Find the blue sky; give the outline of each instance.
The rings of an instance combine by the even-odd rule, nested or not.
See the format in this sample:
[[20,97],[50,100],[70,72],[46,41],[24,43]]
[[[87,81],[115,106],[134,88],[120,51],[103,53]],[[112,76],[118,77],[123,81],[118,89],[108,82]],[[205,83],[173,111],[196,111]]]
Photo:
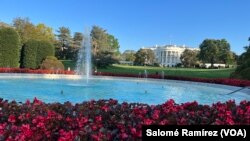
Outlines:
[[163,45],[173,43],[171,44],[184,45],[194,47],[198,47],[201,42],[206,38],[217,39],[226,38],[231,45],[231,49],[239,55],[244,51],[243,47],[249,44],[247,40],[250,35],[250,16],[249,12],[250,0],[0,0],[0,21],[11,23],[14,17],[28,17],[34,23],[44,23],[55,30],[62,25],[70,28],[72,32],[82,32],[93,25],[97,25],[102,27],[119,39],[122,52],[127,49],[137,50],[144,46]]

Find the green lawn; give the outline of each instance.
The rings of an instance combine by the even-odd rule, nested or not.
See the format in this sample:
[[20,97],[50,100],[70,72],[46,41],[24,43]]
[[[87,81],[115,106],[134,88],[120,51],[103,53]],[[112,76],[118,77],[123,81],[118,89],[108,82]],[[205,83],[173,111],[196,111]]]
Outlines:
[[[202,69],[182,68],[165,68],[159,67],[137,66],[117,65],[113,65],[103,69],[98,69],[98,72],[102,72],[121,73],[119,74],[123,73],[130,74],[130,73],[135,74],[144,73],[144,70],[148,70],[146,71],[150,74],[155,74],[157,71],[160,75],[163,70],[165,75],[178,76],[190,77],[205,78],[228,78],[232,72],[234,72],[235,69]],[[69,66],[73,71],[75,68],[76,63],[70,60],[61,60],[63,63],[66,70]]]
[[108,67],[105,69],[98,69],[99,72],[103,72],[122,73],[130,73],[135,74],[144,73],[144,70],[148,70],[146,71],[151,74],[155,74],[157,71],[160,75],[163,70],[165,75],[178,76],[190,77],[207,78],[228,78],[230,75],[235,69],[201,69],[183,68],[167,68],[155,67],[151,67],[145,66],[147,67],[141,66],[134,66],[118,65],[114,65],[109,67]]
[[65,68],[66,71],[68,68],[69,66],[71,70],[74,70],[76,65],[75,61],[69,60],[60,60],[63,64]]

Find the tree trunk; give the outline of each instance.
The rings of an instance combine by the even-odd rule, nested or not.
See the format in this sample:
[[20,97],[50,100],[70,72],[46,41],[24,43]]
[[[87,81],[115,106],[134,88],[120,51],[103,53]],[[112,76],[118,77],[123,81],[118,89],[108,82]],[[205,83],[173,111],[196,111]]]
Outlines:
[[214,58],[212,56],[211,61],[211,68],[214,68]]

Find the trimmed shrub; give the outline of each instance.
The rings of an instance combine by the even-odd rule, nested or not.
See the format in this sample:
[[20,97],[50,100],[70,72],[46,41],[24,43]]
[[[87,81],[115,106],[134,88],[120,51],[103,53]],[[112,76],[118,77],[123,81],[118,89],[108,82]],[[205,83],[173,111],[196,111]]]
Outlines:
[[52,70],[64,70],[64,66],[61,61],[57,60],[57,58],[53,56],[47,56],[45,60],[44,60],[40,66],[41,69]]
[[44,59],[46,59],[47,56],[54,56],[54,46],[50,43],[46,41],[28,40],[24,45],[22,49],[22,56],[21,67],[26,68],[30,68],[34,69],[39,68],[40,65]]
[[45,58],[46,59],[47,56],[54,56],[55,54],[55,47],[50,43],[46,41],[39,41],[38,47],[37,50],[37,56],[36,61],[38,68],[39,66],[42,62]]
[[20,47],[19,48],[20,43],[20,39],[18,33],[12,28],[6,28],[0,27],[0,67],[19,67],[19,63]]
[[21,62],[21,67],[23,68],[27,68],[36,69],[37,67],[36,59],[37,55],[37,50],[38,42],[35,40],[29,40],[29,41],[25,43],[22,49]]

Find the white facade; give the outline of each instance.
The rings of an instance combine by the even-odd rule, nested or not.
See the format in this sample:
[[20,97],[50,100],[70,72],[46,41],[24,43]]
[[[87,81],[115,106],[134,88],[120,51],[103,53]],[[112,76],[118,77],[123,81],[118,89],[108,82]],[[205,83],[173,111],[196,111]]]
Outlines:
[[160,64],[160,66],[167,66],[171,67],[175,66],[181,62],[180,58],[182,53],[183,53],[185,49],[195,50],[199,50],[199,48],[191,48],[183,46],[169,45],[165,45],[167,46],[157,46],[149,48],[150,49],[154,51],[155,55],[156,62]]

